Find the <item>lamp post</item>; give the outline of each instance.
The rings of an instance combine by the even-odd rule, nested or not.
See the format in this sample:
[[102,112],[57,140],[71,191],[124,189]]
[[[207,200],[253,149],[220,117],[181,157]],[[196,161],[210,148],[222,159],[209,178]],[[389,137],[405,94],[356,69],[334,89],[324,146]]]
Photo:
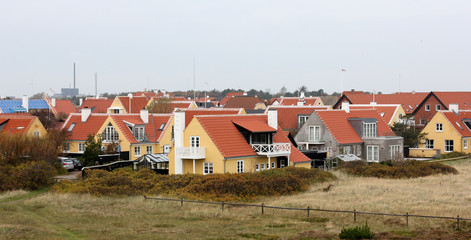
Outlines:
[[26,128],[24,127],[15,127],[13,128],[9,128],[9,146],[11,143],[11,130],[13,129],[17,129],[17,130]]

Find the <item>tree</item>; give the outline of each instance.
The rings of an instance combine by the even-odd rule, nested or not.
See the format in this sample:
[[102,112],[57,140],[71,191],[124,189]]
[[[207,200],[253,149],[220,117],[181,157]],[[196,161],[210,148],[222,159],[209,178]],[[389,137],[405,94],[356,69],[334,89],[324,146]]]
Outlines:
[[150,113],[170,113],[174,110],[173,105],[170,98],[158,98],[158,99],[154,101],[151,105],[149,105],[147,109],[148,109]]
[[101,149],[102,144],[101,135],[97,134],[95,138],[95,136],[90,134],[90,136],[89,134],[85,143],[85,150],[83,155],[82,156],[83,162],[85,166],[89,166],[94,165],[97,160],[99,155],[103,154],[102,147]]
[[421,133],[421,129],[412,128],[407,122],[408,121],[407,117],[403,117],[401,121],[394,123],[392,127],[391,128],[395,133],[398,136],[402,136],[404,139],[404,146],[414,147],[418,147],[418,145],[423,143],[426,137],[427,133]]
[[282,87],[278,93],[279,96],[285,96],[283,95],[287,92],[287,88],[284,86],[282,86]]

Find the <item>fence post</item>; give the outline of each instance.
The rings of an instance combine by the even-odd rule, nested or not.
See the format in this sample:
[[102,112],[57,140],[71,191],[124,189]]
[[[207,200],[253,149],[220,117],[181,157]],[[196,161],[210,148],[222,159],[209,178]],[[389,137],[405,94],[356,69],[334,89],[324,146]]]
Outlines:
[[224,211],[224,200],[222,203],[222,211]]
[[181,198],[181,207],[183,207],[183,198]]
[[261,206],[262,212],[262,216],[264,213],[264,203],[262,203]]
[[457,229],[460,230],[460,221],[459,223],[460,218],[458,214],[457,219]]
[[354,209],[354,222],[356,222],[356,209]]
[[309,219],[310,215],[310,208],[308,205],[307,210],[307,216]]
[[408,222],[409,216],[408,211],[406,214],[406,226],[408,226],[409,220]]

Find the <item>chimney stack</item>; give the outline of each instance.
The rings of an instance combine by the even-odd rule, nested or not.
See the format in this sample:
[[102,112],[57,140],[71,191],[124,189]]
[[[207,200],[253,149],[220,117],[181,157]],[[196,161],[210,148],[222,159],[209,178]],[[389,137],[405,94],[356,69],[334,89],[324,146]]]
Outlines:
[[147,109],[141,109],[140,112],[140,117],[142,121],[146,124],[150,121],[148,121],[149,119],[149,113]]
[[79,106],[82,106],[83,102],[83,99],[81,98],[79,98]]
[[459,110],[459,108],[458,104],[452,103],[453,104],[449,104],[449,110],[453,111],[455,114],[458,114]]
[[175,174],[183,174],[183,162],[182,158],[180,158],[178,154],[179,148],[185,147],[184,146],[184,141],[185,119],[185,112],[180,110],[176,110],[174,114],[175,119],[174,122],[174,135],[175,157]]
[[89,108],[85,108],[81,109],[81,120],[82,122],[86,122],[91,114],[91,109]]
[[57,99],[53,98],[52,97],[51,102],[52,107],[56,107],[56,100]]
[[27,95],[23,95],[22,100],[22,107],[26,109],[26,112],[29,112],[29,97]]
[[343,110],[347,113],[351,112],[350,111],[349,104],[349,102],[342,102],[342,104],[341,109]]
[[273,128],[277,130],[278,128],[278,120],[277,116],[278,114],[276,109],[268,109],[268,125]]

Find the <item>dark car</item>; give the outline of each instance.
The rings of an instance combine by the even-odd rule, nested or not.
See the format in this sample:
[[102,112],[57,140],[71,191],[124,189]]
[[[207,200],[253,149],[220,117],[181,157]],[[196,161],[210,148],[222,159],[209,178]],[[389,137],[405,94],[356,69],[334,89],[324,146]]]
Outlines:
[[69,160],[73,161],[74,169],[75,170],[81,170],[83,167],[83,165],[81,161],[77,159],[73,158]]

